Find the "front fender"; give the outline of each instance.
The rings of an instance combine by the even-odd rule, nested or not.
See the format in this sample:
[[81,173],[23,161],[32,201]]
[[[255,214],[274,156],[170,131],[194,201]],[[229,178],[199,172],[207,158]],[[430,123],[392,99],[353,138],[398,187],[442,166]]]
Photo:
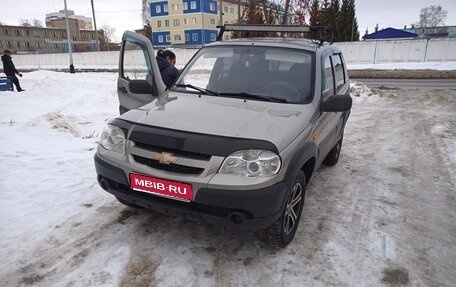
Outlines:
[[[297,149],[295,150],[287,167],[284,176],[284,180],[293,180],[298,172],[304,165],[307,161],[313,158],[317,159],[318,155],[318,148],[316,143],[312,141],[313,142],[307,142],[303,144]],[[312,174],[315,169],[315,165],[312,170]],[[310,176],[307,180],[308,181],[310,180]]]

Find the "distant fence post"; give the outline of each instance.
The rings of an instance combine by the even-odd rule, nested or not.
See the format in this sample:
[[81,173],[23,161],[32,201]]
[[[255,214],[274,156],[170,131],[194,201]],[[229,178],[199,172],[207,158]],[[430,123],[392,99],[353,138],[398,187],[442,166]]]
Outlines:
[[375,46],[374,51],[373,64],[376,64],[377,56],[377,50],[378,40],[375,40]]
[[427,58],[427,55],[429,43],[430,38],[429,36],[426,40],[426,42],[424,56],[423,62],[426,62]]

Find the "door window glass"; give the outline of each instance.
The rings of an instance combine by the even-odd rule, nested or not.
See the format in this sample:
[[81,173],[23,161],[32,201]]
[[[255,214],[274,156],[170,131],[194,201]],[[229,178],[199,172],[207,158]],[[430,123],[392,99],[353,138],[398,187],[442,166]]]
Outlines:
[[152,78],[153,74],[150,58],[149,54],[146,47],[141,43],[136,42],[133,40],[128,39],[125,41],[125,45],[123,57],[123,62],[122,77],[128,80],[136,80],[140,79],[143,80],[147,79]]
[[336,90],[339,91],[342,86],[343,88],[344,82],[345,84],[344,69],[341,59],[339,54],[334,54],[336,55],[332,55],[332,61],[333,63],[335,76]]
[[322,71],[322,90],[323,96],[327,96],[335,94],[334,93],[334,80],[332,67],[330,58],[329,56],[324,58],[323,66]]

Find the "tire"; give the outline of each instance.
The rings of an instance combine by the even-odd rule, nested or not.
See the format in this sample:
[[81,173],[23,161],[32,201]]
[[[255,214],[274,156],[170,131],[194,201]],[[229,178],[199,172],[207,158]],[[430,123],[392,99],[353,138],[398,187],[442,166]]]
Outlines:
[[333,166],[337,164],[339,159],[340,154],[343,140],[343,135],[342,137],[335,145],[330,151],[327,155],[323,162],[323,164],[329,166]]
[[305,196],[306,180],[304,172],[301,169],[296,176],[292,186],[287,195],[287,202],[281,215],[280,218],[269,227],[265,229],[257,231],[257,235],[264,241],[273,247],[278,248],[285,248],[293,239],[297,230],[304,205]]
[[124,200],[121,198],[120,197],[116,197],[117,200],[124,205],[132,208],[139,209],[141,209],[144,208],[140,206],[129,202]]

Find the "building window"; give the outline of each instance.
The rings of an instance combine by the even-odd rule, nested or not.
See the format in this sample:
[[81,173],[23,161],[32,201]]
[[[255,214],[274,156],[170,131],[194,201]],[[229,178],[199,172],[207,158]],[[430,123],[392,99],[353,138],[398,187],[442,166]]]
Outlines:
[[158,28],[162,27],[162,21],[160,20],[157,21],[157,26]]
[[190,38],[188,33],[186,34],[185,35],[185,41],[188,42]]
[[54,43],[54,48],[59,48],[59,47],[58,43]]
[[54,30],[52,34],[55,39],[56,36],[56,32]]
[[20,48],[21,46],[20,42],[18,40],[17,45],[17,47]]
[[[64,38],[65,38],[65,33],[63,32],[61,32],[61,37]],[[92,40],[93,38],[93,33],[92,35]]]
[[166,41],[169,42],[170,42],[170,35],[166,35]]
[[228,7],[226,6],[224,6],[224,12],[227,13],[228,11]]
[[165,20],[165,27],[169,27],[169,20]]
[[77,37],[75,35],[73,38],[73,41],[76,41],[77,39]]
[[156,13],[161,13],[161,6],[159,5],[157,5],[155,9],[156,11]]
[[183,9],[184,11],[188,10],[188,2],[184,2],[183,5]]
[[26,42],[26,47],[29,48],[30,48],[30,42]]
[[5,28],[4,30],[4,34],[7,35],[9,34],[9,30]]
[[193,17],[192,20],[192,24],[197,24],[196,17]]
[[20,29],[19,31],[17,28],[16,33],[17,36],[21,36],[21,34]]
[[44,31],[44,36],[47,37],[48,35],[47,31]]
[[197,33],[193,33],[192,36],[192,41],[198,41],[198,34]]
[[174,35],[174,40],[177,41],[181,41],[181,35]]
[[172,4],[172,10],[175,11],[179,10],[179,5],[177,4]]
[[158,41],[161,43],[163,43],[163,35],[158,35]]
[[12,48],[12,43],[9,41],[7,41],[7,47]]
[[209,7],[210,11],[215,11],[215,3],[209,3]]
[[3,48],[3,44],[1,40],[0,43],[0,48]]
[[34,36],[37,37],[39,36],[39,31],[35,30],[34,32]]
[[164,12],[168,12],[168,4],[164,4],[164,6],[163,7],[165,8],[163,8]]
[[184,18],[183,21],[184,25],[188,25],[188,21],[187,18]]
[[26,30],[26,35],[29,36],[30,36],[29,30]]
[[196,9],[196,1],[191,1],[190,3],[191,7],[190,5],[191,9]]
[[180,26],[180,19],[173,19],[173,26]]
[[232,6],[230,9],[230,13],[234,14],[235,12],[235,10]]
[[41,43],[40,42],[36,42],[36,46],[37,48],[41,48]]
[[211,25],[215,25],[215,19],[210,19],[210,23]]

